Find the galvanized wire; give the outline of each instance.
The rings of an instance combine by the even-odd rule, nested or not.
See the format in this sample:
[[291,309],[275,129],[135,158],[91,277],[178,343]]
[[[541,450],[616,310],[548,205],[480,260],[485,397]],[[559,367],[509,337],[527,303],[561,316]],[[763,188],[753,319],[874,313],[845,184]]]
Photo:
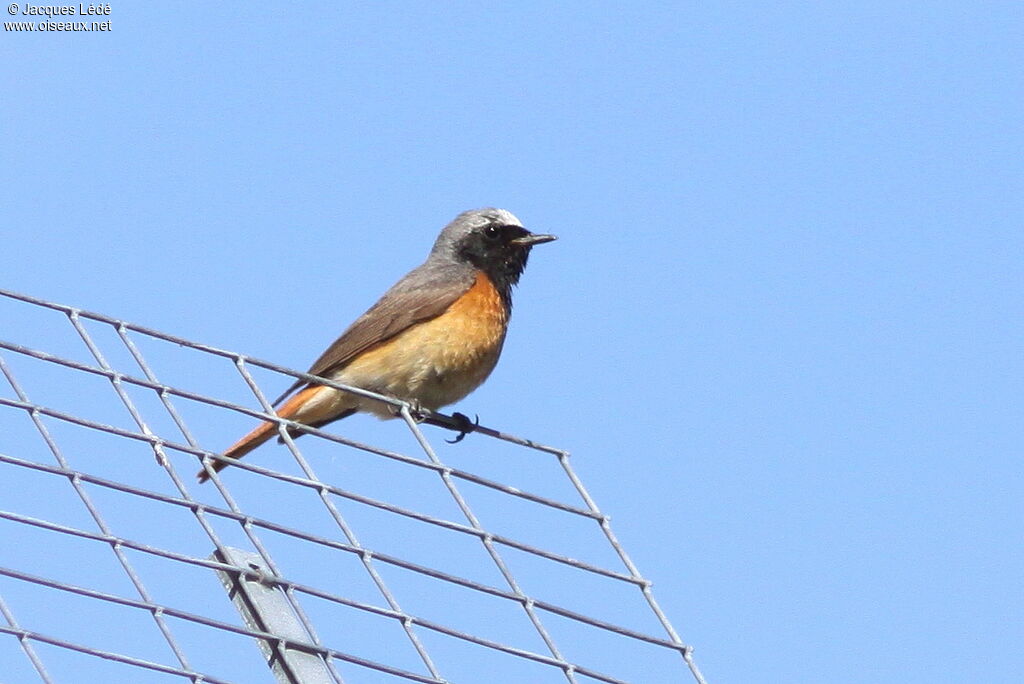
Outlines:
[[[14,398],[0,397],[0,408],[26,412],[55,462],[47,463],[0,452],[0,468],[17,468],[67,480],[95,523],[96,531],[0,509],[0,520],[106,546],[114,555],[137,596],[122,596],[9,567],[0,567],[0,576],[149,613],[174,661],[158,663],[25,628],[0,594],[0,632],[16,638],[28,662],[44,683],[52,681],[36,643],[86,654],[134,667],[175,675],[196,683],[228,681],[194,668],[182,643],[170,626],[167,616],[223,631],[301,648],[322,658],[335,682],[344,682],[336,663],[355,665],[407,681],[447,682],[420,635],[424,630],[560,670],[567,681],[576,683],[579,677],[620,684],[625,680],[566,658],[540,613],[555,615],[634,641],[677,652],[697,683],[705,683],[691,653],[653,597],[650,582],[640,574],[569,462],[569,453],[481,426],[475,433],[552,455],[584,505],[565,502],[445,465],[424,435],[412,407],[400,401],[322,379],[315,381],[391,404],[414,436],[425,459],[365,444],[322,429],[308,428],[278,417],[248,368],[252,366],[308,381],[314,377],[272,363],[208,346],[110,317],[0,289],[0,295],[24,305],[63,313],[94,362],[77,361],[11,341],[0,340],[0,351],[37,360],[71,372],[106,378],[136,429],[113,426],[33,401],[26,386],[0,352],[0,372],[13,390]],[[309,635],[309,643],[300,643],[155,601],[125,550],[130,550],[193,567],[254,577],[254,571],[113,533],[87,487],[122,493],[190,513],[221,559],[229,557],[212,521],[235,522],[274,575],[259,578],[280,590]],[[194,497],[175,469],[171,451],[211,463],[223,456],[200,445],[174,403],[178,398],[276,423],[280,436],[303,473],[299,477],[244,461],[231,463],[236,468],[314,493],[341,537],[326,536],[247,513],[234,499],[223,476],[206,467],[224,505],[208,504]],[[321,479],[296,445],[288,428],[300,428],[302,432],[406,466],[435,472],[466,522],[456,522],[337,486]],[[507,644],[407,612],[377,566],[398,567],[426,578],[519,604],[547,652],[542,653]],[[500,588],[377,550],[363,544],[334,501],[338,498],[479,541],[507,586]],[[594,521],[626,571],[611,569],[485,529],[457,485],[463,481],[563,514]],[[660,637],[603,620],[525,593],[499,549],[512,549],[585,574],[636,587],[667,637]],[[174,486],[175,495],[97,476],[74,466],[46,425],[52,420],[147,445]],[[311,617],[302,609],[302,595],[398,622],[424,668],[425,675],[370,659],[323,642]],[[261,411],[160,381],[133,338],[148,337],[223,359],[233,365],[258,402]],[[267,532],[356,556],[385,605],[355,599],[324,588],[292,580],[279,567],[260,535]],[[156,433],[125,388],[138,387],[154,392],[181,437]],[[98,323],[111,328],[142,374],[112,366],[82,320]],[[452,418],[435,413],[430,422],[458,425]]]

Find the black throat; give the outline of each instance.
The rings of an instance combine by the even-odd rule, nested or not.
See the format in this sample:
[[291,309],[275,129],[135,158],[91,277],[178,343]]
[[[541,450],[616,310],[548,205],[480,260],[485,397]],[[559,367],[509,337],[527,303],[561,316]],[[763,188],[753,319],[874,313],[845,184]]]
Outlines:
[[516,248],[514,252],[498,255],[491,254],[484,258],[470,259],[478,269],[484,272],[492,282],[497,290],[507,310],[512,310],[512,290],[517,284],[525,268],[528,258],[529,249]]

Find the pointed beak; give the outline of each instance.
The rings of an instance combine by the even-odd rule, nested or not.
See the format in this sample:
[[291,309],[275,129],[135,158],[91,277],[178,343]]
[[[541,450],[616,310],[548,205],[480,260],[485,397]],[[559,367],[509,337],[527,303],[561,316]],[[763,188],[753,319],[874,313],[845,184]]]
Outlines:
[[514,239],[510,241],[511,244],[523,247],[531,247],[534,245],[550,242],[556,240],[556,236],[548,234],[531,234],[533,233]]

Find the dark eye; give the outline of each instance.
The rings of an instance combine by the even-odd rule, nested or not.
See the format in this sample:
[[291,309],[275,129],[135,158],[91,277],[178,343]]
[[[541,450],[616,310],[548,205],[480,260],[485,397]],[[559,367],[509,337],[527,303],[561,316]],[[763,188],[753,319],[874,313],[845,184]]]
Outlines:
[[494,224],[490,224],[484,229],[484,233],[487,239],[491,240],[495,240],[499,238],[501,232],[498,226]]

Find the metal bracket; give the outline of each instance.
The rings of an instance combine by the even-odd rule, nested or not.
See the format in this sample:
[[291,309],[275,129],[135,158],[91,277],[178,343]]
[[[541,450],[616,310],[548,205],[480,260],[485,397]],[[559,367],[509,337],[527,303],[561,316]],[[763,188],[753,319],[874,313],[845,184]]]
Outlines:
[[[311,636],[292,610],[289,597],[278,587],[237,572],[217,570],[218,575],[229,596],[248,627],[273,634],[292,641],[307,643],[311,649],[315,649]],[[312,650],[308,651],[276,641],[260,639],[258,644],[277,680],[283,684],[339,684],[324,660]],[[225,546],[223,554],[216,550],[210,559],[238,567],[251,569],[262,577],[271,578],[275,576],[259,554]]]

